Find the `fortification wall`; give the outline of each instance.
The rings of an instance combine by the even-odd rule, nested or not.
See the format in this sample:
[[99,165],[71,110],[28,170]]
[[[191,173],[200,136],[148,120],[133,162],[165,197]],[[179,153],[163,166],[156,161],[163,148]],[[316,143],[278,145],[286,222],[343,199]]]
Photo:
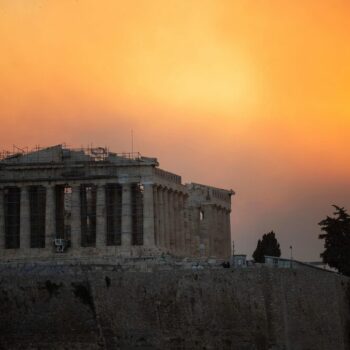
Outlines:
[[306,269],[294,270],[261,268],[237,270],[229,269],[212,269],[196,270],[174,269],[149,272],[127,271],[114,266],[38,266],[24,265],[20,268],[2,265],[0,269],[0,348],[7,349],[224,349],[247,350],[314,350],[349,349],[349,280],[332,273]]

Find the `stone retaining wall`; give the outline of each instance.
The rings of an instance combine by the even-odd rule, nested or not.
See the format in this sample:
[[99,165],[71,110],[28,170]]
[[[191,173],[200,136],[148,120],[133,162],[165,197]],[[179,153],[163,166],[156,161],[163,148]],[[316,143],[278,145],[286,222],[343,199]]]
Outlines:
[[238,270],[213,268],[195,269],[150,269],[146,272],[125,269],[114,266],[74,266],[41,264],[43,265],[1,266],[0,271],[0,349],[219,349],[252,350],[349,350],[349,280],[333,273],[308,269],[300,270],[258,268]]

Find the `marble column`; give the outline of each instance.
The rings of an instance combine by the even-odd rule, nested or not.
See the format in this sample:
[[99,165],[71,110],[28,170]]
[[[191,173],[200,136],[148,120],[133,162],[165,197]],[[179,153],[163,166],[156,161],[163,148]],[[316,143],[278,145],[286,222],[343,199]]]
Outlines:
[[144,187],[143,213],[143,241],[145,247],[154,247],[155,243],[154,234],[154,206],[153,187],[153,183],[149,182],[145,182],[147,183],[143,183]]
[[180,244],[181,239],[180,236],[181,235],[180,230],[180,219],[179,212],[180,208],[179,201],[179,194],[176,190],[176,192],[174,192],[173,204],[174,212],[174,230],[175,246],[175,250],[177,253],[180,252],[181,249]]
[[106,215],[106,189],[105,185],[99,184],[98,186],[97,184],[96,195],[96,248],[101,248],[106,246],[107,239],[106,234],[106,222],[107,224]]
[[165,245],[165,215],[164,196],[164,190],[161,186],[158,191],[159,214],[159,246],[164,247]]
[[22,188],[21,186],[20,207],[20,248],[23,249],[29,249],[30,247],[31,238],[30,215],[29,192],[29,187],[25,186],[23,186]]
[[218,242],[217,246],[217,250],[216,252],[218,256],[222,256],[223,255],[225,251],[224,246],[225,238],[224,240],[225,231],[224,227],[225,227],[224,223],[223,210],[221,207],[217,207],[217,215],[218,219],[217,232],[217,242]]
[[172,198],[171,202],[172,216],[173,229],[172,231],[173,247],[173,251],[176,252],[177,250],[177,224],[178,226],[177,219],[177,192],[173,191],[175,192],[172,192]]
[[217,207],[217,245],[216,252],[217,256],[222,256],[223,254],[223,244],[224,240],[223,237],[224,233],[223,226],[222,208],[221,207]]
[[183,220],[184,240],[184,244],[186,255],[190,255],[194,254],[192,247],[193,243],[194,234],[192,233],[191,226],[192,228],[190,217],[192,218],[191,211],[189,210],[187,197],[188,198],[187,194],[183,194]]
[[163,201],[164,229],[164,247],[169,248],[170,248],[170,236],[169,231],[170,233],[169,220],[169,190],[166,188],[164,188],[163,193]]
[[174,192],[171,190],[169,190],[168,195],[168,207],[169,223],[168,227],[169,241],[169,247],[171,252],[174,253],[175,249],[175,224],[174,205]]
[[213,212],[214,218],[214,225],[213,234],[214,242],[213,251],[213,255],[218,257],[220,254],[220,240],[221,236],[220,225],[220,207],[216,206],[214,206],[214,214]]
[[229,210],[225,210],[225,227],[226,239],[229,243],[229,245],[227,249],[228,256],[231,256],[232,252],[231,251],[232,247],[231,234],[230,215],[231,211]]
[[124,246],[131,246],[132,240],[132,208],[131,187],[131,183],[123,183],[122,186],[122,210],[121,217],[122,215],[121,230],[121,245]]
[[4,191],[1,187],[0,189],[0,249],[4,249],[5,247],[5,220],[4,201]]
[[56,220],[55,213],[56,209],[55,192],[55,186],[51,185],[47,185],[49,186],[46,186],[46,197],[45,220],[45,249],[51,250],[53,246],[53,241],[56,236]]
[[205,255],[206,243],[204,235],[205,235],[205,227],[203,223],[204,220],[200,221],[201,214],[199,213],[203,212],[204,214],[204,208],[194,207],[192,207],[191,214],[191,220],[190,218],[191,225],[192,247],[192,253],[198,256],[203,256]]
[[184,222],[185,224],[184,209],[184,195],[183,193],[179,193],[179,219],[180,239],[180,249],[182,254],[185,255],[187,254],[186,249],[186,242],[185,227]]
[[157,219],[158,225],[158,237],[159,237],[158,241],[158,245],[162,247],[161,243],[163,238],[162,237],[162,199],[162,189],[159,185],[158,187],[157,193],[158,211],[158,221]]
[[154,233],[155,245],[158,246],[159,246],[159,207],[158,194],[158,190],[157,186],[153,186],[153,196],[154,214]]
[[71,245],[72,249],[76,249],[81,247],[81,186],[79,185],[75,185],[71,186],[72,190],[71,199]]

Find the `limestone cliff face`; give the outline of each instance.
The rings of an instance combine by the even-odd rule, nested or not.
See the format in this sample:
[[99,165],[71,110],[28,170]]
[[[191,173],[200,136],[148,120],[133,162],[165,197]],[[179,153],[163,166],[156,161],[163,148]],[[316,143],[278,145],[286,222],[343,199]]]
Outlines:
[[348,280],[332,273],[314,270],[281,270],[260,268],[247,270],[206,270],[196,271],[176,270],[149,272],[112,271],[112,268],[53,266],[29,267],[24,266],[20,269],[0,268],[0,349],[224,349],[247,350],[349,350],[349,319]]

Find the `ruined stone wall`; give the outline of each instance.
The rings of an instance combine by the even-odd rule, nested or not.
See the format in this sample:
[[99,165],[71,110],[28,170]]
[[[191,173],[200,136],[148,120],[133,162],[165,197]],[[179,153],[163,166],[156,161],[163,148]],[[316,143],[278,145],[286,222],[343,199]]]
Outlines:
[[340,350],[349,348],[349,280],[332,273],[308,269],[298,270],[257,268],[236,270],[230,269],[213,269],[195,270],[171,269],[148,272],[125,271],[121,266],[83,266],[79,267],[59,266],[37,266],[25,265],[20,268],[0,267],[0,348],[7,349],[224,349],[247,350]]
[[231,197],[234,192],[194,183],[186,185],[189,193],[186,209],[187,215],[189,219],[189,229],[191,240],[191,247],[190,256],[203,256],[220,258],[228,260],[231,254],[231,227],[230,223],[231,203]]

